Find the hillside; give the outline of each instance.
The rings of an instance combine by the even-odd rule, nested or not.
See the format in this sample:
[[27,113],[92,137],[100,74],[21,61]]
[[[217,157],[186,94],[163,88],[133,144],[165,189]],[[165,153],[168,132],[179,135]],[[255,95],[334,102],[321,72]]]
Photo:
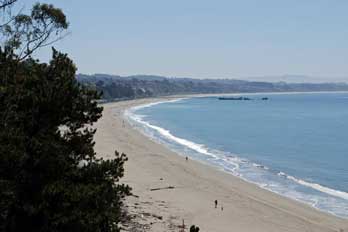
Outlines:
[[160,76],[145,75],[125,76],[125,77],[113,75],[101,74],[88,75],[82,74],[77,74],[77,80],[81,83],[92,87],[103,93],[103,98],[107,100],[136,98],[182,94],[206,94],[211,93],[262,92],[293,92],[297,91],[301,92],[314,91],[348,91],[348,83],[305,83],[267,82],[249,81],[230,79],[204,79],[182,78],[171,78]]

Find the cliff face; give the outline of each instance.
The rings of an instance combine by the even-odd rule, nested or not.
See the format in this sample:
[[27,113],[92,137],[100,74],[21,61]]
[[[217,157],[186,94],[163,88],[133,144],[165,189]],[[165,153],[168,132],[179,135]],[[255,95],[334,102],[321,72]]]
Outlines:
[[320,83],[316,84],[310,83],[292,83],[278,82],[274,83],[268,82],[259,82],[228,79],[203,79],[181,78],[170,78],[158,76],[141,75],[124,77],[102,74],[86,75],[82,74],[78,74],[77,79],[80,83],[84,84],[103,92],[103,98],[107,100],[116,99],[123,99],[147,97],[180,94],[209,93],[224,93],[247,92],[274,92],[297,91],[348,91],[348,84],[344,83]]

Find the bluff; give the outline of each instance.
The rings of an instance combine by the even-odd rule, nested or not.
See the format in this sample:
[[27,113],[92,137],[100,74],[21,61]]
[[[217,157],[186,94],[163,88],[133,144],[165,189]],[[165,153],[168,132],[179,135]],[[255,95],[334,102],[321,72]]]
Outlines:
[[128,99],[148,97],[163,96],[179,94],[200,94],[233,93],[242,92],[246,93],[259,92],[295,92],[324,91],[348,91],[348,83],[298,83],[276,82],[271,82],[249,81],[233,79],[206,79],[165,77],[161,76],[147,75],[122,76],[103,74],[95,74],[91,75],[79,74],[76,77],[79,82],[103,93],[103,98],[106,100]]

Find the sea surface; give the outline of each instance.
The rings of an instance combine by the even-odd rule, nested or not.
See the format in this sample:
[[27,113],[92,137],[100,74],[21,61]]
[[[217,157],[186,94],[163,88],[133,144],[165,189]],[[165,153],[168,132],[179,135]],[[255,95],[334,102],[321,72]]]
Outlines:
[[[310,205],[318,209],[341,217],[348,218],[348,93],[302,93],[280,94],[265,93],[261,94],[240,94],[253,100],[220,100],[216,97],[205,97],[182,99],[139,106],[126,111],[125,115],[132,124],[151,138],[184,156],[207,163],[231,174],[258,185],[263,188]],[[260,100],[265,96],[269,100]]]

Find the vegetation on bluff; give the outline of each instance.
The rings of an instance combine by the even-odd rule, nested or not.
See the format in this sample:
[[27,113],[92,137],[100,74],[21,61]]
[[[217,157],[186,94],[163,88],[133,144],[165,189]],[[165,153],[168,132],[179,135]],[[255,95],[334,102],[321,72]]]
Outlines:
[[179,94],[199,94],[249,92],[274,92],[297,91],[348,91],[348,84],[342,83],[319,83],[315,84],[307,83],[292,83],[278,82],[276,83],[249,81],[229,79],[204,79],[182,78],[168,78],[160,76],[140,75],[124,77],[111,75],[101,74],[88,75],[78,74],[77,78],[80,83],[95,89],[103,94],[102,97],[107,100],[118,99],[127,99],[149,97]]
[[93,137],[96,131],[92,126],[102,115],[102,108],[98,106],[95,100],[100,97],[98,93],[79,84],[75,77],[76,68],[73,62],[68,56],[53,49],[52,60],[48,63],[42,63],[32,58],[34,52],[41,47],[49,45],[63,36],[68,24],[63,12],[51,5],[43,4],[35,4],[30,13],[13,15],[10,10],[17,0],[1,0],[0,5],[1,18],[0,72],[0,231],[119,231],[119,224],[122,214],[121,208],[123,197],[130,193],[130,187],[118,183],[124,172],[123,165],[127,159],[125,155],[115,152],[115,159],[105,160],[95,157]]

